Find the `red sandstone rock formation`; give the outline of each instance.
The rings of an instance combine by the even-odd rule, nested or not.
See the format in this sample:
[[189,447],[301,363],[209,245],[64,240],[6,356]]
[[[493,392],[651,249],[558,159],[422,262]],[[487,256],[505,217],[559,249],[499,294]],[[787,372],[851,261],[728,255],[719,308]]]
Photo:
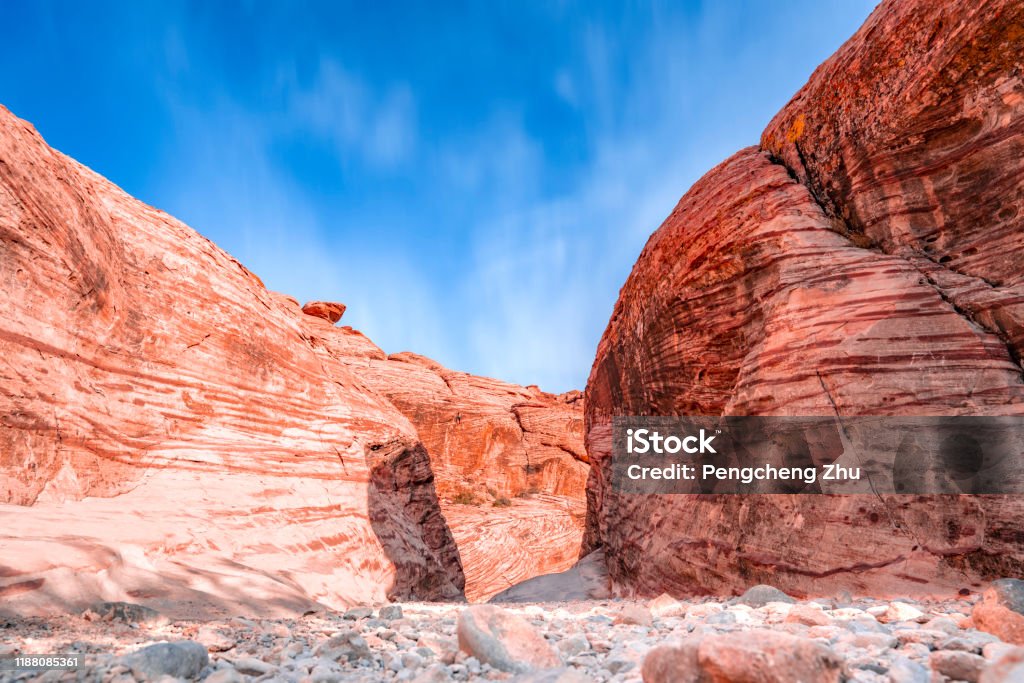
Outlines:
[[647,593],[731,592],[762,581],[799,595],[848,589],[854,592],[940,593],[977,585],[985,577],[1022,573],[1024,502],[1004,496],[619,496],[608,484],[612,415],[1024,414],[1021,358],[1024,314],[1024,74],[1019,56],[1024,48],[1024,5],[1011,0],[943,3],[913,0],[882,3],[855,36],[827,61],[769,126],[759,148],[744,149],[698,181],[648,242],[621,293],[595,359],[587,391],[587,443],[593,466],[589,487],[587,546],[604,545],[612,579],[620,590]]
[[[139,202],[76,162],[50,149],[30,126],[0,107],[0,285],[6,301],[0,315],[0,591],[5,610],[49,613],[101,599],[144,602],[172,614],[293,611],[321,603],[378,602],[390,597],[453,598],[463,594],[462,562],[475,569],[472,590],[490,594],[509,585],[487,574],[497,565],[514,580],[570,566],[579,544],[583,479],[580,407],[571,401],[402,359],[390,359],[354,329],[333,327],[341,313],[334,304],[305,315],[293,298],[266,291],[259,279],[207,240],[169,216]],[[553,496],[471,511],[481,530],[471,529],[450,509],[443,515],[436,491],[452,492],[459,480],[512,496],[532,486]],[[488,534],[487,527],[504,525],[521,535]],[[488,568],[486,559],[500,552],[503,560]]]
[[578,391],[560,395],[449,370],[429,359],[408,352],[388,356],[364,336],[350,328],[335,328],[313,318],[307,318],[306,333],[316,347],[323,349],[333,362],[355,375],[364,386],[385,397],[413,423],[430,459],[441,507],[458,546],[466,579],[465,594],[470,601],[482,600],[530,577],[566,570],[578,559],[585,518],[584,494],[588,468],[583,441],[582,397]]
[[302,312],[308,315],[321,318],[326,320],[332,324],[336,323],[340,320],[347,308],[345,304],[334,302],[313,301],[305,304],[302,308]]

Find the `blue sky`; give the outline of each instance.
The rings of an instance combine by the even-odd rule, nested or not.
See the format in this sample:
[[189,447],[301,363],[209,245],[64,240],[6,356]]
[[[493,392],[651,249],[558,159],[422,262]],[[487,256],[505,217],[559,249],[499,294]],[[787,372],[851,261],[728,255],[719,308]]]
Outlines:
[[49,142],[112,180],[132,194],[181,218],[243,262],[271,288],[300,298],[338,300],[350,306],[342,322],[361,329],[387,351],[413,350],[458,369],[558,391],[583,387],[617,294],[645,241],[696,178],[738,149],[757,142],[761,129],[807,78],[866,18],[875,2],[836,0],[642,3],[566,2],[379,3],[351,2],[40,2],[0,3],[0,102],[35,125]]

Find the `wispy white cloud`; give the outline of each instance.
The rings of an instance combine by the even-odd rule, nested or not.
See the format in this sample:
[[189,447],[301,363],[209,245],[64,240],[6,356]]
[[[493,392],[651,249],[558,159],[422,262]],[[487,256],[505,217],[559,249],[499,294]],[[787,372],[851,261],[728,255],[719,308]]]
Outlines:
[[[524,200],[523,204],[476,227],[470,277],[462,283],[472,316],[469,321],[472,359],[477,371],[525,383],[539,383],[550,391],[583,387],[600,335],[610,315],[615,297],[644,241],[674,205],[686,179],[682,169],[666,167],[652,149],[607,138],[598,142],[594,164],[571,191],[552,199]],[[538,172],[527,166],[525,174]]]
[[444,347],[444,324],[438,308],[436,291],[402,243],[394,243],[386,254],[369,250],[364,246],[336,242],[307,191],[275,163],[271,150],[277,137],[290,132],[282,129],[290,119],[276,119],[255,115],[225,96],[199,105],[170,96],[169,101],[178,139],[190,141],[174,155],[171,166],[164,170],[164,193],[181,218],[227,249],[272,288],[304,301],[316,299],[338,300],[350,305],[344,323],[372,332],[377,341],[385,340],[391,348],[415,348],[417,341],[432,349]]
[[[557,391],[584,387],[597,344],[621,287],[646,239],[697,177],[743,145],[756,143],[759,130],[807,74],[786,75],[792,60],[779,57],[770,31],[742,44],[721,42],[740,19],[715,4],[696,16],[658,18],[640,43],[600,22],[581,23],[573,29],[574,61],[555,63],[538,87],[575,113],[584,154],[578,163],[553,158],[551,131],[528,126],[527,102],[494,101],[485,115],[441,136],[422,127],[416,92],[404,82],[373,82],[334,59],[324,57],[310,78],[300,79],[293,64],[283,63],[271,88],[282,105],[273,115],[250,110],[228,95],[200,102],[172,96],[170,106],[184,144],[173,168],[167,170],[179,197],[174,203],[182,217],[226,247],[272,287],[302,299],[331,298],[349,303],[345,322],[358,327],[389,352],[409,349],[432,356],[454,368]],[[423,204],[448,204],[451,211],[411,216],[411,225],[377,225],[395,236],[368,241],[342,238],[335,219],[273,154],[278,141],[298,137],[330,150],[341,166],[358,161],[358,172],[403,179]],[[423,254],[400,235],[430,236],[435,232],[460,235],[448,253]],[[173,43],[169,45],[179,70],[188,66]],[[799,49],[814,38],[801,34]],[[437,225],[429,221],[458,221],[457,225]],[[446,256],[444,267],[429,261]]]
[[564,102],[573,107],[578,106],[579,102],[576,84],[570,72],[567,68],[561,68],[555,74],[552,86],[555,92]]
[[335,145],[338,155],[344,158],[356,152],[373,166],[391,168],[410,159],[417,145],[415,100],[408,85],[399,83],[380,88],[371,87],[332,59],[323,58],[313,82],[305,87],[297,81],[294,70],[282,70],[279,85],[284,91],[288,106],[282,116],[284,125],[306,134],[311,133]]

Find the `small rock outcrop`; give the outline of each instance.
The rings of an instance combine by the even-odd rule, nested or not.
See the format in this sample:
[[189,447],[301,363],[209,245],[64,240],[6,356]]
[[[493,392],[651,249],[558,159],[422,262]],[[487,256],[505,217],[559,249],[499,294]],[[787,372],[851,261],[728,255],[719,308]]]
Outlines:
[[337,323],[341,319],[347,308],[345,304],[335,302],[311,301],[302,306],[302,312],[307,315],[323,319],[333,324]]
[[651,237],[625,283],[597,352],[586,392],[587,446],[592,463],[586,547],[603,546],[615,587],[644,594],[737,593],[753,582],[770,583],[797,596],[839,592],[909,595],[979,589],[991,578],[1024,573],[1024,547],[1020,533],[1024,503],[1015,496],[757,495],[627,495],[615,491],[610,482],[611,420],[620,415],[1024,415],[1024,195],[1020,191],[1024,146],[1024,75],[1020,61],[1024,4],[1011,0],[978,3],[889,0],[880,4],[861,29],[826,62],[765,130],[760,146],[740,151],[698,180]]
[[491,597],[490,601],[496,603],[524,603],[568,600],[607,599],[611,597],[611,589],[603,551],[599,549],[582,558],[568,569],[560,572],[539,575],[521,582]]

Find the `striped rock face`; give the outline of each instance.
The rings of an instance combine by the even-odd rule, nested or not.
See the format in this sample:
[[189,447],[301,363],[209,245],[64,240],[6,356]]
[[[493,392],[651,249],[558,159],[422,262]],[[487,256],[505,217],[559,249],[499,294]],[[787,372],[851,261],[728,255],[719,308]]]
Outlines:
[[767,582],[800,596],[846,589],[856,593],[943,593],[977,585],[985,578],[1024,571],[1024,502],[1007,497],[935,496],[620,496],[609,487],[612,415],[1018,415],[1024,413],[1021,355],[1024,307],[1024,82],[1019,57],[1024,38],[1024,6],[1012,1],[935,3],[914,0],[882,3],[859,32],[825,63],[765,131],[761,147],[740,151],[697,182],[650,240],[626,282],[598,350],[586,392],[587,442],[592,466],[586,546],[603,545],[613,580],[620,590],[648,593],[728,592]]
[[[318,603],[336,606],[397,598],[446,599],[464,595],[464,564],[487,577],[487,558],[501,552],[512,580],[571,566],[573,559],[545,550],[580,543],[584,478],[581,408],[554,396],[466,376],[451,385],[481,383],[485,388],[454,395],[434,371],[421,378],[420,365],[389,359],[360,333],[303,313],[295,299],[274,293],[230,256],[177,220],[126,195],[106,180],[50,148],[29,125],[0,108],[0,408],[0,597],[4,609],[24,614],[61,612],[102,599],[141,602],[172,616],[302,611]],[[438,492],[472,468],[479,480],[511,497],[527,488],[575,500],[575,508],[540,500],[503,524],[523,530],[524,549],[515,535],[479,547],[454,537]],[[438,422],[461,412],[466,428],[500,434],[506,447],[472,452],[470,436],[447,447]],[[402,403],[387,393],[388,381],[416,387],[434,381],[448,396],[423,388],[424,411],[417,412],[415,391]],[[487,524],[510,509],[489,506]]]
[[559,395],[448,369],[427,358],[408,352],[387,355],[364,336],[348,328],[335,328],[307,315],[306,332],[342,371],[353,373],[365,387],[386,398],[413,424],[429,458],[440,505],[457,545],[465,577],[465,595],[471,601],[481,601],[533,576],[564,571],[578,560],[585,520],[585,487],[589,468],[583,441],[582,397],[578,391]]

